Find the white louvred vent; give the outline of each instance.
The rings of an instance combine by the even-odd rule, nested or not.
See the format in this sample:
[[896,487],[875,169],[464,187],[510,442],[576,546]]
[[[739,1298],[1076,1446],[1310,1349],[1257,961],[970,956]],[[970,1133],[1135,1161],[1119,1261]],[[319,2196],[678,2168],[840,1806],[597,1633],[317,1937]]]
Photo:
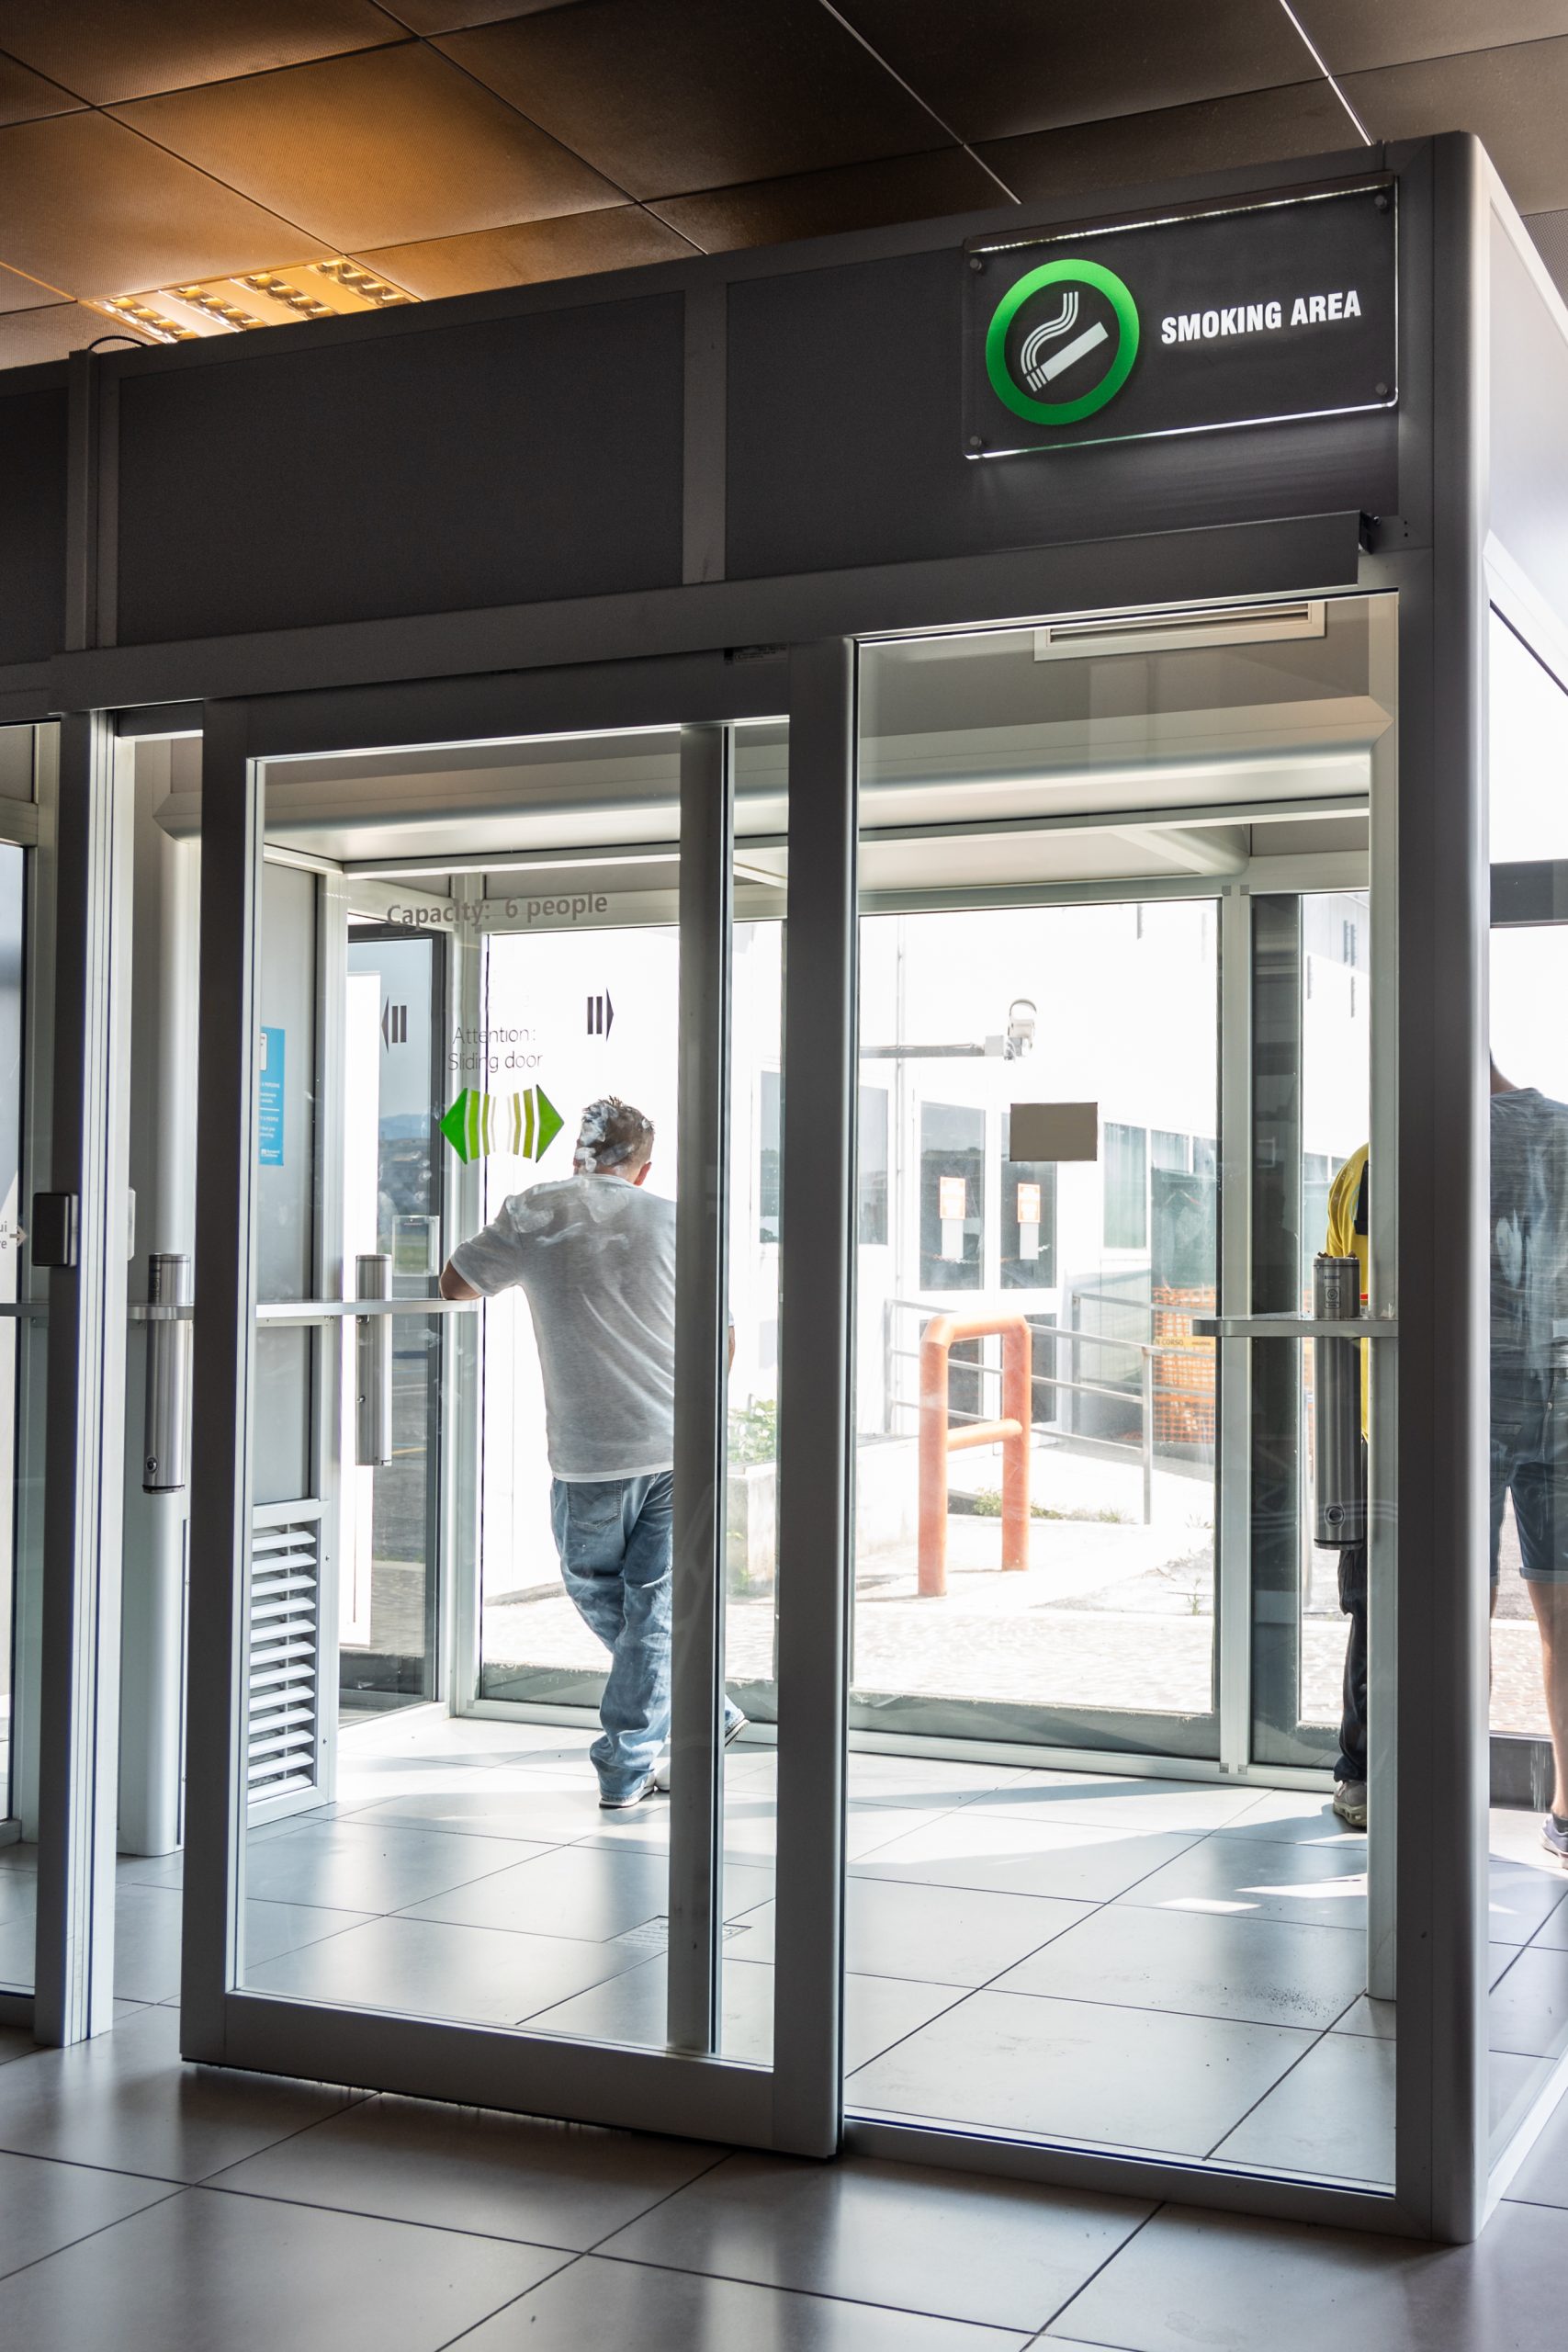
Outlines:
[[316,1784],[319,1717],[320,1522],[315,1515],[278,1518],[271,1510],[257,1513],[253,1531],[251,1573],[247,1758],[248,1797],[251,1806],[312,1788]]

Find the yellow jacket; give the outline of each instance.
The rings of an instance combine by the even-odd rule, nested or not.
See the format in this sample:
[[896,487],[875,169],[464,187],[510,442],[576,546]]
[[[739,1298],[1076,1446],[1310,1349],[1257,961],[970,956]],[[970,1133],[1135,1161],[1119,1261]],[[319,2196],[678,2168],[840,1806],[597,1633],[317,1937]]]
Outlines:
[[[1329,1197],[1326,1251],[1333,1256],[1354,1257],[1359,1264],[1361,1306],[1364,1313],[1369,1304],[1370,1223],[1363,1191],[1369,1159],[1369,1146],[1363,1145],[1352,1153],[1333,1179]],[[1361,1351],[1361,1410],[1363,1436],[1368,1430],[1371,1360],[1370,1343],[1363,1342]]]

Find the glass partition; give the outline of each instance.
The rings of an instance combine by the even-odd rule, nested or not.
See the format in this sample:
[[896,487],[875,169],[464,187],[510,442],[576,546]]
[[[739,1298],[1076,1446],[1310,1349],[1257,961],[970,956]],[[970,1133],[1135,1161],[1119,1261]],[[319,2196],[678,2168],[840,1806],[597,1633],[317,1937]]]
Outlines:
[[[1373,804],[1390,786],[1389,605],[1351,600],[1183,619],[1180,640],[1134,620],[898,640],[863,652],[860,698],[861,1159],[845,2100],[891,2153],[899,2125],[1101,2149],[1387,2191],[1393,2181],[1393,1871],[1369,1868],[1368,1793],[1335,1790],[1347,1634],[1337,1555],[1314,1545],[1312,1262],[1329,1235],[1335,1180],[1369,1136]],[[1386,1725],[1393,1645],[1373,1610],[1371,1706]],[[1382,1513],[1371,1583],[1386,1596],[1393,1554]],[[1390,1476],[1393,1429],[1385,1410],[1373,1454]]]
[[1559,678],[1495,613],[1489,639],[1489,816],[1493,918],[1490,949],[1490,1348],[1492,1848],[1488,2027],[1493,2154],[1499,2156],[1568,2059],[1568,1033],[1562,1018],[1568,976],[1568,696]]

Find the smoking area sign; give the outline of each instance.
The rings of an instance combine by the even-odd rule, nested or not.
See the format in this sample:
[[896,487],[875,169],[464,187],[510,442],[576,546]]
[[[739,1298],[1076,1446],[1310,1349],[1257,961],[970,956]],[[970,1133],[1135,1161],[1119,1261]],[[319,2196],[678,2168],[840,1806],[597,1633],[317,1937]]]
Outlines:
[[977,240],[965,250],[964,454],[972,458],[1229,428],[1392,406],[1397,399],[1396,196],[1393,182],[1383,181],[1091,230]]

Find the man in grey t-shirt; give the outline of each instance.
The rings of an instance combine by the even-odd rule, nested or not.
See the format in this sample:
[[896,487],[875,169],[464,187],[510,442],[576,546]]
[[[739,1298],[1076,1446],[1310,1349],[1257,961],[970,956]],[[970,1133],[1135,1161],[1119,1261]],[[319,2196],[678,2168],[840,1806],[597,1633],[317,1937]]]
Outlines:
[[[634,1805],[666,1783],[656,1766],[669,1731],[674,1382],[675,1213],[674,1203],[643,1190],[651,1166],[653,1123],[633,1107],[609,1096],[584,1109],[570,1179],[542,1183],[510,1197],[484,1230],[454,1251],[441,1280],[448,1298],[487,1297],[515,1284],[528,1296],[542,1370],[552,1485],[552,1522],[566,1589],[583,1619],[612,1656],[601,1711],[602,1735],[591,1750],[607,1810]],[[725,1737],[732,1740],[745,1720],[727,1699]]]

